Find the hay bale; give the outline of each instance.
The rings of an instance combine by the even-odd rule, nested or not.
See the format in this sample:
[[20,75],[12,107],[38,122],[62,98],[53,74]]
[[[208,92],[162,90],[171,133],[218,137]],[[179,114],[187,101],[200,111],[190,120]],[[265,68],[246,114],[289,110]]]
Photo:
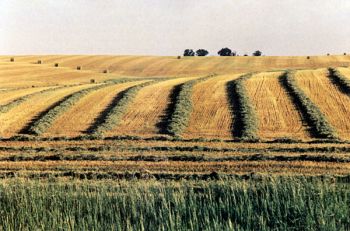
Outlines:
[[95,79],[90,79],[90,83],[96,83]]
[[106,70],[103,70],[103,73],[109,73],[108,69],[104,69]]
[[38,60],[37,63],[38,64],[42,64],[42,60]]
[[344,53],[344,56],[348,55],[346,54],[348,53]]
[[10,59],[10,62],[14,62],[14,58],[12,56]]
[[77,70],[82,70],[82,67],[81,66],[77,66]]
[[177,59],[181,59],[181,56],[177,56]]
[[57,63],[55,63],[54,66],[57,67],[60,65]]
[[329,52],[328,54],[327,52],[327,56],[330,56]]
[[310,59],[310,56],[307,56],[307,59]]

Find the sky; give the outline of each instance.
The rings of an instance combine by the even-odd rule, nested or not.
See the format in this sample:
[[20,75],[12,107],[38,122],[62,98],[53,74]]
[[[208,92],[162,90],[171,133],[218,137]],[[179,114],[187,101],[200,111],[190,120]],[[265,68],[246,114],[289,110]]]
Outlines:
[[256,50],[261,50],[266,55],[322,55],[328,53],[335,54],[350,53],[350,0],[98,0],[0,0],[0,54],[6,55],[35,54],[99,54],[122,55],[181,55],[184,49],[207,49],[211,55],[217,55],[217,51],[224,47],[228,47],[242,55],[245,53],[250,54]]

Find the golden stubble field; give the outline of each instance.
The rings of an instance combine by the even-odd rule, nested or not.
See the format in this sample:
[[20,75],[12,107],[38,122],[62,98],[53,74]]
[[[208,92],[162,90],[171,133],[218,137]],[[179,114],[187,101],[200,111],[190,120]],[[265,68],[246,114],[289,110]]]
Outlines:
[[[350,56],[291,57],[203,57],[185,58],[148,56],[16,56],[12,63],[9,56],[0,56],[0,164],[0,176],[45,177],[80,177],[122,178],[133,173],[137,177],[185,177],[215,173],[226,175],[274,174],[279,175],[348,175],[350,171],[348,153],[350,149],[350,95],[335,84],[328,72],[327,67],[337,67],[344,78],[350,80]],[[296,83],[301,90],[333,126],[339,136],[339,140],[319,140],[312,131],[312,125],[281,80],[281,75],[288,69],[295,70]],[[253,111],[246,112],[239,100],[231,100],[228,85],[248,73],[253,73],[244,83],[246,101]],[[254,114],[257,119],[257,140],[242,140],[232,132],[244,128],[244,121]],[[188,113],[188,117],[178,119],[184,128],[179,136],[173,136],[166,132],[176,108]],[[34,135],[26,132],[44,117],[44,121],[39,125],[45,128],[43,133]],[[189,87],[183,95],[179,97],[186,83],[209,75],[214,75]],[[89,129],[95,125],[103,127],[102,134],[91,133]],[[90,88],[97,89],[80,96],[80,92]],[[108,81],[121,81],[112,84]],[[102,89],[97,87],[106,84]],[[48,119],[47,114],[53,115]]]

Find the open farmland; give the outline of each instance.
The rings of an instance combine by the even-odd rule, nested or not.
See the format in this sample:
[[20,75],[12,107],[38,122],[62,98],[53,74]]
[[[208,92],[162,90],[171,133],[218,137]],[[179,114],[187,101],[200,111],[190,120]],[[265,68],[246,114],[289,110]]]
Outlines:
[[[350,56],[288,57],[195,57],[119,56],[14,56],[14,62],[10,61],[11,56],[0,56],[0,230],[46,230],[52,228],[67,230],[87,230],[96,218],[100,217],[97,230],[150,230],[155,225],[164,230],[231,230],[259,230],[321,227],[325,230],[333,230],[337,227],[349,228],[350,136]],[[28,219],[22,211],[40,211],[43,222],[35,216]],[[280,222],[261,219],[272,215]],[[149,217],[160,217],[156,225]],[[110,213],[108,209],[96,209],[113,207],[117,212]],[[319,219],[319,227],[313,221],[313,217]],[[198,220],[194,225],[192,218]]]

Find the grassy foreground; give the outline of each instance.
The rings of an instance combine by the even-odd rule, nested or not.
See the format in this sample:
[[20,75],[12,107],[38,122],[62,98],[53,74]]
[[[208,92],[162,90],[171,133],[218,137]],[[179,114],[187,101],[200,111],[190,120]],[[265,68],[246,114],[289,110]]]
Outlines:
[[192,181],[100,181],[47,182],[20,180],[5,180],[0,183],[0,230],[287,230],[348,230],[350,226],[350,184],[336,183],[329,180],[312,180],[301,177],[286,177],[260,180],[242,180]]

